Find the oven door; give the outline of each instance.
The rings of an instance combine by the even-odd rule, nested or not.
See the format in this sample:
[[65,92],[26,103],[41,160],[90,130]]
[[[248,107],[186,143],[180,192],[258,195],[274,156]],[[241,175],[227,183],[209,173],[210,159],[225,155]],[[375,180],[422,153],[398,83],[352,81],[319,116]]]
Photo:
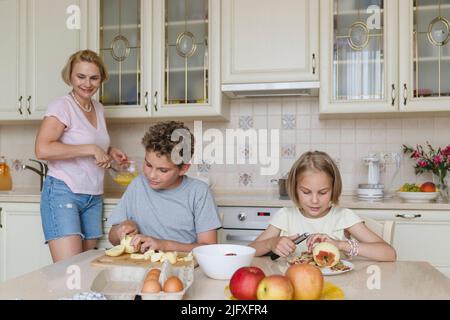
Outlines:
[[248,245],[258,237],[264,230],[253,230],[231,229],[221,229],[218,231],[219,235],[219,243],[228,244]]

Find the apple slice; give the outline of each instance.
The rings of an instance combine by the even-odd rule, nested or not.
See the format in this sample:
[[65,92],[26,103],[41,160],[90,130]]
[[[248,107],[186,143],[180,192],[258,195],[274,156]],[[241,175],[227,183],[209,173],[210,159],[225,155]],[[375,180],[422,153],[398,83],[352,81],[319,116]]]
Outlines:
[[116,257],[122,255],[125,251],[125,246],[123,245],[117,245],[112,248],[105,251],[105,253],[107,256]]
[[139,250],[136,249],[130,244],[133,237],[128,235],[126,237],[121,240],[120,244],[123,245],[124,245],[126,254],[127,253],[131,253],[130,254],[138,252]]
[[332,267],[336,265],[340,260],[340,253],[337,247],[330,243],[326,242],[322,242],[314,246],[313,251],[313,258],[316,263],[319,267]]

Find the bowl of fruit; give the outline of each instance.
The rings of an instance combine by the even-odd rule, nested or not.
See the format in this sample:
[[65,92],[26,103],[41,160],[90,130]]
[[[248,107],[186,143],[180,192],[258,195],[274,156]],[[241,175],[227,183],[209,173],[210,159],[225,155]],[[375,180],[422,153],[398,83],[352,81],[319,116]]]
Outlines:
[[397,195],[406,202],[424,203],[429,202],[436,199],[439,193],[435,184],[431,182],[426,182],[422,184],[411,184],[407,183],[403,184],[399,190],[397,191]]

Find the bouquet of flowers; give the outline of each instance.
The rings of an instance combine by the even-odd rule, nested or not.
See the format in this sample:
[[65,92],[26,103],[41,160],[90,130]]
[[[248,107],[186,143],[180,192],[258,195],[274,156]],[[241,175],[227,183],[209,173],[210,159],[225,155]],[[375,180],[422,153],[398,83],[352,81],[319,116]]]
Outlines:
[[428,151],[425,151],[421,145],[418,145],[414,148],[403,144],[403,154],[411,154],[410,158],[416,162],[415,167],[415,174],[421,174],[426,171],[430,171],[439,179],[437,184],[442,196],[446,200],[448,199],[449,193],[448,185],[446,183],[446,176],[450,169],[450,145],[443,148],[440,147],[436,149],[434,148],[428,142],[426,143]]

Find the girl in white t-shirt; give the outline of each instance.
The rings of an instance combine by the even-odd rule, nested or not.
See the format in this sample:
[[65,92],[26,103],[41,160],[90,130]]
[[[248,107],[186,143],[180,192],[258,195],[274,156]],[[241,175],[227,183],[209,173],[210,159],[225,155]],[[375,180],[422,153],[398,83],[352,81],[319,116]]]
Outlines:
[[[274,216],[266,230],[250,245],[256,249],[256,256],[262,256],[271,251],[282,257],[286,257],[294,252],[298,255],[305,250],[311,252],[314,244],[318,242],[329,242],[335,245],[338,249],[347,253],[351,256],[360,256],[379,261],[396,261],[396,253],[394,248],[365,226],[362,220],[352,210],[338,207],[342,186],[339,170],[333,160],[324,152],[315,151],[304,153],[294,164],[290,171],[287,181],[287,192],[297,207],[289,208],[283,208]],[[310,234],[307,240],[297,245],[293,242],[299,235],[306,232]]]

